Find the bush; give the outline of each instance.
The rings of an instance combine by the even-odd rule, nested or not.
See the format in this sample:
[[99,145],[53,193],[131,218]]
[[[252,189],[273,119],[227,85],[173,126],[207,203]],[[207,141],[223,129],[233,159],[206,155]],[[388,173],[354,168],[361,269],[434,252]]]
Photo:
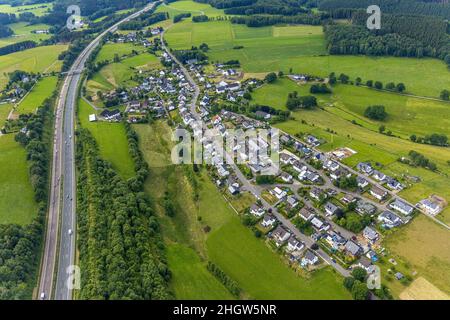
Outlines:
[[364,115],[369,118],[374,120],[381,121],[385,120],[388,115],[386,111],[385,112],[385,107],[381,105],[374,105],[372,106],[368,106],[365,111]]

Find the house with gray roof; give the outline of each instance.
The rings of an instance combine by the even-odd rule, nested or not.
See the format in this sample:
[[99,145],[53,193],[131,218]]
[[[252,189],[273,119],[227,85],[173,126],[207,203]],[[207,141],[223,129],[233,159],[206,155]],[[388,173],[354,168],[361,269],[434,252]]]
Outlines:
[[345,251],[349,254],[355,257],[359,256],[363,253],[363,249],[357,244],[351,240],[348,240],[345,245]]
[[405,215],[410,215],[414,210],[414,208],[410,205],[403,201],[399,199],[394,199],[396,200],[389,205],[390,207],[391,208]]
[[336,214],[343,210],[338,206],[329,201],[325,204],[324,208],[327,216],[331,216]]
[[389,229],[395,227],[399,226],[402,224],[402,220],[395,214],[390,211],[385,211],[379,215],[377,219],[384,227]]
[[363,231],[363,234],[364,238],[365,238],[372,243],[376,242],[378,240],[379,236],[378,232],[377,232],[373,229],[368,226],[367,225]]

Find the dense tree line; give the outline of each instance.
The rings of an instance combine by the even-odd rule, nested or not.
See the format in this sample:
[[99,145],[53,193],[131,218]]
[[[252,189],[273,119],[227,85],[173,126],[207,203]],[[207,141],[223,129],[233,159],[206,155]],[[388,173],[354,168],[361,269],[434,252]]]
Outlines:
[[257,14],[280,15],[284,15],[289,16],[309,12],[308,6],[304,5],[309,1],[305,0],[196,0],[196,2],[207,3],[216,8],[223,9],[226,14],[233,15],[253,15]]
[[163,21],[167,19],[168,19],[168,14],[167,12],[163,12],[153,13],[154,9],[144,14],[143,14],[137,18],[125,23],[121,24],[119,27],[120,30],[140,30],[147,26]]
[[352,15],[353,25],[333,24],[329,24],[324,27],[327,44],[327,48],[330,54],[345,54],[388,55],[402,57],[435,57],[443,60],[450,66],[450,37],[447,33],[448,23],[432,17],[422,17],[391,15],[383,15],[383,25],[381,30],[368,30],[365,25],[368,15],[364,12],[357,12]]
[[414,134],[410,136],[410,140],[414,142],[428,144],[438,146],[448,146],[448,138],[447,136],[443,134],[433,133],[434,134],[427,135],[424,137],[419,137]]
[[0,25],[0,38],[7,37],[8,37],[14,34],[11,28],[7,27],[9,26]]
[[310,88],[310,93],[315,94],[328,94],[332,92],[330,88],[325,84],[313,84]]
[[237,282],[236,282],[232,279],[222,270],[215,264],[210,261],[208,261],[207,268],[207,270],[211,272],[227,289],[231,294],[237,298],[239,298],[242,291]]
[[437,171],[437,167],[435,163],[431,161],[422,154],[418,152],[411,150],[408,155],[410,160],[409,164],[413,166],[421,167],[429,169],[433,171]]
[[378,5],[383,13],[391,13],[413,15],[421,15],[436,16],[448,19],[450,19],[450,6],[444,1],[431,1],[409,0],[321,0],[319,3],[319,9],[324,11],[333,12],[344,8],[348,10],[351,9],[365,9],[371,5]]
[[191,13],[180,13],[182,14],[178,14],[173,17],[173,22],[175,23],[179,22],[184,19],[187,18],[191,17]]
[[38,109],[37,113],[29,116],[26,124],[27,134],[22,132],[16,135],[16,140],[26,148],[27,159],[30,164],[29,169],[30,170],[31,182],[35,191],[35,197],[38,203],[38,212],[37,217],[30,224],[23,226],[12,224],[4,225],[0,225],[0,300],[21,299],[30,299],[35,282],[35,277],[38,266],[40,249],[41,244],[47,205],[48,160],[49,154],[49,137],[45,132],[45,124],[50,115],[51,106],[54,104],[55,93],[52,98],[45,101],[42,107]]
[[209,58],[208,57],[203,51],[199,51],[197,47],[192,47],[191,50],[177,50],[173,52],[176,58],[182,63],[186,63],[190,60],[196,60],[199,62],[205,61]]
[[8,45],[0,48],[0,56],[5,55],[12,53],[29,49],[33,48],[37,46],[36,42],[32,41],[24,41],[20,42]]
[[[79,232],[78,243],[80,255],[81,281],[80,299],[167,299],[171,297],[166,285],[170,275],[164,255],[164,245],[160,235],[160,227],[154,215],[151,202],[142,190],[141,179],[146,173],[126,182],[117,174],[110,164],[100,158],[98,148],[92,135],[85,128],[77,131],[77,146],[76,163],[79,171],[78,180],[78,214]],[[135,146],[137,139],[133,131],[128,126],[127,134],[133,159],[142,159]],[[144,163],[135,162],[137,172],[143,170]]]
[[208,16],[204,15],[197,15],[199,16],[194,16],[192,17],[192,21],[196,23],[205,22],[207,22],[211,19]]
[[297,24],[320,25],[322,22],[323,17],[319,14],[302,14],[298,15],[291,16],[273,15],[263,15],[241,16],[233,16],[230,21],[235,24],[244,24],[250,27],[258,27],[269,26],[279,24]]

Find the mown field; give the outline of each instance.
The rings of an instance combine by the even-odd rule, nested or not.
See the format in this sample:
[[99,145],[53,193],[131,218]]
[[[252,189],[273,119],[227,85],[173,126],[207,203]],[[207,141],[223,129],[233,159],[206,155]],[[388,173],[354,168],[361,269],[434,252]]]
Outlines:
[[129,153],[128,144],[126,137],[124,125],[121,123],[95,122],[89,122],[89,115],[97,112],[87,103],[84,100],[80,99],[78,103],[78,109],[77,114],[82,127],[89,129],[89,130],[97,141],[99,148],[101,157],[105,160],[109,161],[124,179],[132,178],[135,174],[133,161]]
[[16,70],[21,70],[29,72],[44,72],[59,71],[62,65],[62,61],[57,60],[60,53],[67,49],[67,45],[53,45],[51,46],[44,46],[31,49],[2,56],[0,56],[0,89],[4,87],[8,82],[8,78],[7,74]]
[[37,108],[41,106],[45,100],[51,96],[53,92],[56,88],[57,82],[58,80],[56,76],[51,77],[46,77],[41,79],[35,86],[32,90],[18,106],[14,113],[19,114],[24,114],[28,113],[35,112]]
[[[282,262],[279,256],[271,251],[263,242],[254,237],[251,231],[242,225],[236,214],[228,205],[204,172],[196,177],[198,188],[198,200],[194,202],[192,186],[186,178],[193,169],[170,165],[170,128],[165,124],[158,122],[150,126],[140,125],[134,127],[141,138],[141,148],[152,170],[145,189],[154,199],[168,249],[169,268],[173,271],[172,287],[178,298],[215,298],[217,291],[209,292],[213,286],[217,286],[205,273],[206,260],[212,260],[244,289],[244,296],[257,299],[349,299],[349,295],[341,284],[342,279],[331,270],[327,268],[317,272],[309,280],[299,276]],[[163,206],[163,196],[166,191],[173,195],[177,214],[172,218],[165,216]],[[220,290],[221,297],[226,299],[228,295]],[[204,227],[209,227],[211,231],[205,232]],[[185,264],[193,264],[193,267],[183,266]]]
[[[385,83],[392,82],[405,82],[409,92],[419,95],[437,97],[442,89],[450,88],[450,78],[444,62],[436,59],[425,59],[382,57],[350,56],[330,56],[326,54],[324,38],[320,26],[282,26],[255,28],[251,28],[241,25],[234,25],[227,21],[214,21],[203,23],[193,23],[190,18],[176,24],[167,31],[166,39],[171,47],[177,49],[186,49],[205,42],[212,48],[208,54],[211,61],[227,61],[235,58],[240,61],[244,70],[248,73],[263,73],[280,70],[287,72],[292,68],[293,72],[327,76],[331,72],[348,74],[353,80],[358,76],[365,80],[378,80]],[[166,6],[162,6],[157,10],[170,12],[173,16],[174,12],[200,10],[196,3],[189,1],[180,1]],[[239,45],[244,46],[240,51],[232,48]],[[221,11],[217,10],[213,15],[224,15]]]
[[26,160],[26,152],[24,148],[14,140],[14,134],[8,135],[0,135],[0,170],[0,224],[16,223],[23,225],[30,223],[37,211],[37,205],[34,199],[34,193],[29,179],[28,166]]
[[37,30],[48,30],[50,26],[43,24],[28,25],[28,23],[24,22],[19,22],[13,24],[7,25],[14,31],[14,35],[9,37],[4,38],[0,38],[0,47],[1,47],[15,43],[25,41],[34,41],[38,43],[51,37],[49,34],[35,34],[30,31]]
[[450,243],[448,240],[448,230],[432,222],[424,216],[419,216],[412,221],[409,226],[397,230],[388,236],[384,243],[391,253],[407,260],[411,265],[410,269],[418,272],[418,275],[423,277],[448,295],[450,295],[450,260]]

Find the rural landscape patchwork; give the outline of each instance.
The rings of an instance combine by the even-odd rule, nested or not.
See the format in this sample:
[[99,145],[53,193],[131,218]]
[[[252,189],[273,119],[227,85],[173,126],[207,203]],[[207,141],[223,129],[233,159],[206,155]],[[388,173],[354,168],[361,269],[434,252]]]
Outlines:
[[[450,300],[450,12],[447,0],[120,0],[0,0],[0,300],[325,300]],[[192,308],[184,314],[197,315]]]

